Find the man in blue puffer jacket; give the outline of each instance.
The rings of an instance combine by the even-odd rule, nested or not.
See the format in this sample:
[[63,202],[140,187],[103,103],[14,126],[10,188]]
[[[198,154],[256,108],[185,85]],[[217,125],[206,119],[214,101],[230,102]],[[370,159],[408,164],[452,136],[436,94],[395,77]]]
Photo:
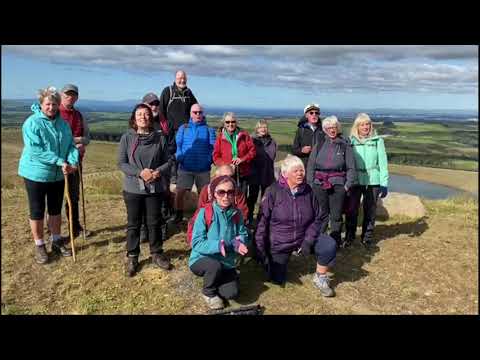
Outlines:
[[32,105],[33,114],[27,118],[22,127],[22,131],[24,146],[19,163],[18,174],[24,178],[30,207],[30,224],[32,233],[36,246],[35,256],[38,263],[43,264],[47,263],[49,259],[43,238],[44,217],[45,209],[45,197],[47,200],[49,217],[48,222],[52,237],[52,251],[63,256],[71,256],[71,251],[65,245],[60,234],[61,222],[61,209],[63,200],[64,182],[64,175],[72,173],[77,170],[79,159],[79,152],[74,143],[70,126],[61,118],[58,110],[61,99],[55,88],[49,87],[39,92],[39,103]]
[[191,191],[194,181],[199,194],[202,188],[210,182],[210,173],[212,161],[212,155],[216,137],[215,130],[207,125],[202,108],[200,104],[193,104],[190,113],[191,116],[188,124],[181,125],[177,132],[176,139],[177,148],[176,153],[176,159],[179,164],[177,176],[175,205],[176,213],[172,220],[177,223],[183,221],[183,215],[184,199],[185,191]]

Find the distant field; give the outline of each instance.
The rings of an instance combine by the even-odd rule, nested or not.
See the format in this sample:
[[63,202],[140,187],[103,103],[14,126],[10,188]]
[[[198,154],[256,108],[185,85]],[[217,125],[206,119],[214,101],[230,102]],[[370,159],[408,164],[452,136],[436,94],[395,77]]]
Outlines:
[[[385,142],[390,164],[421,166],[472,171],[478,171],[478,124],[454,122],[430,123],[397,122],[392,126],[385,126],[381,123],[374,123],[379,135],[385,135]],[[92,133],[122,134],[128,127],[129,113],[92,112],[85,115],[88,121]],[[270,121],[270,132],[280,146],[279,158],[283,158],[290,151],[297,126],[298,119],[290,118],[276,119]],[[30,113],[15,111],[7,111],[2,114],[2,127],[19,127]],[[239,117],[239,125],[252,133],[258,119],[245,118]],[[207,120],[210,126],[216,127],[220,126],[220,116],[207,116]],[[351,123],[342,123],[343,134],[349,135]]]

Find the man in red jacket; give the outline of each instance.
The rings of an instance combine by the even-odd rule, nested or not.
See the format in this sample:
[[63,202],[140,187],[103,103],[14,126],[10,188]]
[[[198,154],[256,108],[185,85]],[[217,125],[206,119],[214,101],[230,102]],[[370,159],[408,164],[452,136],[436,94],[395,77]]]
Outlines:
[[[61,102],[59,109],[61,117],[70,125],[75,144],[80,153],[80,161],[79,165],[81,169],[83,169],[82,164],[83,158],[85,154],[85,150],[90,141],[90,136],[88,126],[82,115],[78,110],[74,108],[74,105],[78,99],[78,87],[72,84],[66,84],[61,91]],[[72,204],[72,212],[73,234],[76,238],[83,230],[79,220],[79,208],[78,204],[79,200],[80,184],[80,177],[78,172],[73,173],[68,175],[69,194]],[[69,213],[68,204],[66,204],[66,209],[67,219],[69,219]],[[85,235],[87,236],[91,235],[91,233],[87,231]]]

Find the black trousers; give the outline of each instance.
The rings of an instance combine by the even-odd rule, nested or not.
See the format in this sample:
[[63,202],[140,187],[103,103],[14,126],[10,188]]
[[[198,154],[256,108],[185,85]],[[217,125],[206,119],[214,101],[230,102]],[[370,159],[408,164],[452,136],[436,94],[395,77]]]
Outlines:
[[24,178],[29,203],[30,215],[30,220],[44,220],[46,202],[48,213],[50,216],[60,215],[61,211],[64,192],[64,180],[53,182],[40,182],[34,181]]
[[350,194],[346,214],[346,228],[348,232],[355,236],[357,226],[360,200],[363,195],[363,220],[361,237],[370,239],[373,235],[374,226],[375,226],[377,202],[379,195],[380,188],[379,185],[370,185],[366,186],[353,186],[350,190]]
[[327,190],[322,189],[321,185],[313,184],[312,188],[319,204],[321,211],[321,233],[325,233],[328,225],[328,220],[330,220],[330,234],[336,241],[340,241],[343,220],[342,222],[343,207],[345,196],[345,189],[343,185],[335,185],[331,188]]
[[204,281],[202,292],[205,296],[212,297],[218,294],[218,295],[224,299],[233,299],[237,297],[239,292],[239,284],[238,275],[235,269],[228,269],[223,266],[220,261],[207,257],[202,257],[193,264],[190,268],[195,275],[203,277]]
[[[69,195],[71,200],[72,206],[72,219],[73,229],[74,233],[78,231],[81,227],[79,219],[79,210],[80,188],[80,176],[78,171],[75,171],[67,176],[68,184]],[[65,207],[67,222],[69,218],[69,209],[68,202],[65,202]]]
[[254,209],[258,199],[258,195],[260,191],[261,193],[261,199],[264,195],[265,191],[268,186],[261,185],[255,184],[251,184],[249,185],[247,203],[249,213],[249,221],[253,221]]
[[163,194],[155,194],[147,195],[130,193],[124,191],[123,194],[127,210],[127,256],[138,256],[140,253],[140,229],[144,213],[146,217],[146,223],[151,254],[159,254],[163,252],[162,246],[163,242],[161,229],[161,225],[163,221],[161,207]]

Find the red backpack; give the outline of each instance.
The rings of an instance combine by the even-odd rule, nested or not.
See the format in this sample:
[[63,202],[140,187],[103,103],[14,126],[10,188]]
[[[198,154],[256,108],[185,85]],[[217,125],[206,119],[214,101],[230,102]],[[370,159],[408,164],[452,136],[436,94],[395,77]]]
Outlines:
[[[188,222],[187,229],[187,245],[191,248],[192,241],[192,237],[193,229],[198,213],[202,208],[198,208],[194,213],[192,217]],[[204,218],[206,225],[206,231],[208,232],[212,222],[213,218],[213,204],[209,201],[205,206]],[[233,215],[232,219],[235,225],[240,222],[240,212],[238,209],[237,212]]]

